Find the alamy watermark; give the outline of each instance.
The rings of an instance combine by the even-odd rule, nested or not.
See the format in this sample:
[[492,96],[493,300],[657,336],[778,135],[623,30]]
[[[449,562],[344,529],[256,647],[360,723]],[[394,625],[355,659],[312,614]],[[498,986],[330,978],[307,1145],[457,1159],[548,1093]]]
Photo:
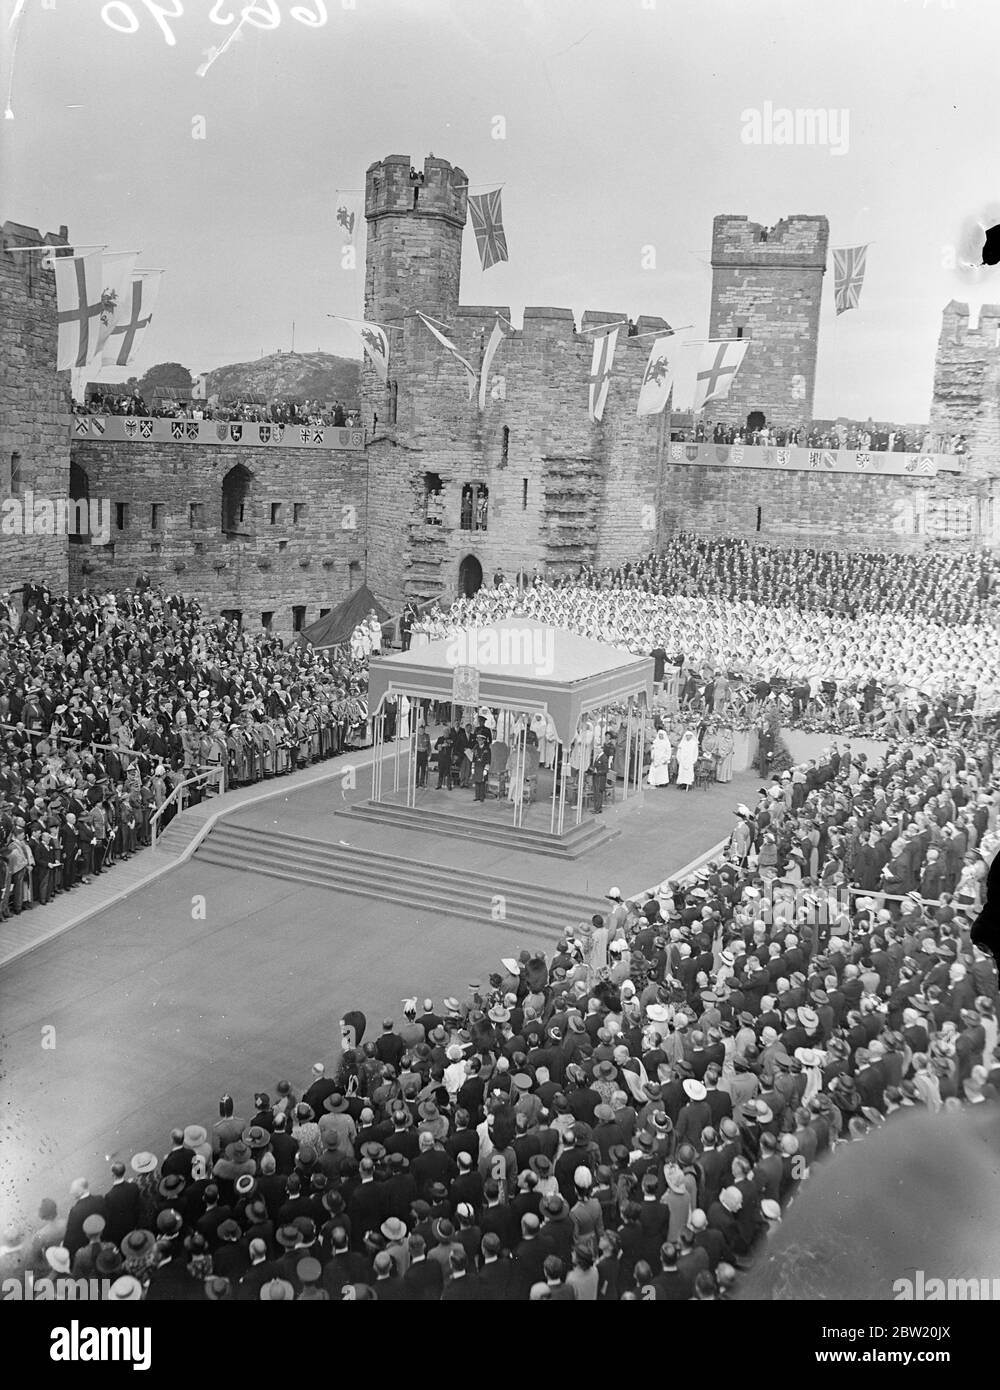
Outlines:
[[543,627],[498,626],[485,629],[473,627],[461,631],[451,639],[445,653],[445,661],[453,667],[531,668],[535,677],[547,677],[553,675],[555,667],[554,629]]
[[848,154],[849,144],[850,111],[846,108],[794,108],[776,107],[769,99],[761,108],[748,108],[741,112],[741,141],[746,145],[828,146],[830,155],[841,156]]
[[89,536],[96,544],[107,545],[111,538],[111,503],[106,499],[89,499],[52,498],[34,493],[28,488],[22,495],[4,497],[0,505],[0,536],[55,536],[74,535]]
[[73,1277],[69,1275],[37,1276],[29,1269],[22,1277],[3,1279],[0,1283],[0,1301],[75,1301],[109,1301],[111,1288],[116,1279],[105,1277]]
[[1000,1277],[950,1277],[944,1278],[927,1276],[925,1271],[919,1269],[914,1271],[913,1277],[902,1277],[894,1280],[892,1287],[894,1301],[1000,1301]]

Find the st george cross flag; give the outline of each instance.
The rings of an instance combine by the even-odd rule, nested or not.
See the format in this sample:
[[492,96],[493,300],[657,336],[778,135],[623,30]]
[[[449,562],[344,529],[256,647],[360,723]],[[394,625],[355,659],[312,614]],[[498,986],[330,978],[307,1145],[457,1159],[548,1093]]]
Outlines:
[[348,193],[337,190],[334,201],[337,230],[342,240],[343,245],[356,245],[363,221],[362,204],[362,194]]
[[102,257],[98,252],[86,256],[56,257],[53,262],[56,282],[58,335],[57,350],[57,370],[87,367],[96,355],[101,316],[105,309],[102,294]]
[[591,373],[589,379],[589,416],[592,421],[600,422],[603,416],[609,388],[613,360],[620,330],[617,326],[608,332],[602,333],[595,339],[593,351]]
[[330,317],[350,327],[360,338],[366,354],[373,365],[383,385],[387,384],[388,376],[389,350],[388,332],[384,327],[374,322],[330,315]]
[[129,366],[135,360],[152,317],[152,311],[157,295],[162,272],[150,271],[132,276],[131,292],[126,294],[125,300],[104,346],[101,359],[102,365]]
[[729,340],[710,340],[702,344],[696,375],[693,408],[695,412],[700,412],[709,401],[726,399],[749,344],[748,340],[733,339]]
[[106,342],[129,298],[137,254],[133,253],[102,254],[102,302],[104,307],[99,319],[96,353],[102,353]]
[[833,249],[835,296],[836,315],[858,307],[865,272],[867,244],[855,247]]
[[464,368],[467,377],[468,393],[468,398],[470,402],[474,397],[479,379],[479,374],[459,352],[455,345],[440,332],[423,314],[418,311],[417,315],[432,334],[458,363]]
[[480,410],[484,410],[486,406],[486,397],[489,380],[489,375],[493,360],[500,344],[506,336],[500,317],[497,317],[485,350],[480,375],[478,405]]
[[659,336],[654,340],[641,384],[636,412],[638,416],[658,414],[664,410],[670,394],[674,370],[674,360],[681,344],[673,342],[674,334],[668,333]]
[[508,252],[501,211],[501,189],[483,194],[470,196],[468,201],[469,215],[474,230],[483,270],[487,269],[501,261],[508,262]]

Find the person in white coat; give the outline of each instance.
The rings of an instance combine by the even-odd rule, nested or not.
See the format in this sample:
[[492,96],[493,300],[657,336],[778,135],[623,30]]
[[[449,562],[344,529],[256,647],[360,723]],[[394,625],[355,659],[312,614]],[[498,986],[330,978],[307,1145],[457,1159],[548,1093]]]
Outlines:
[[648,785],[655,787],[668,785],[670,777],[670,763],[672,755],[672,746],[666,730],[660,729],[654,738],[651,749],[651,761],[647,779]]
[[694,781],[694,770],[698,755],[698,739],[691,730],[687,730],[680,741],[677,752],[678,767],[677,780],[678,786],[688,790]]

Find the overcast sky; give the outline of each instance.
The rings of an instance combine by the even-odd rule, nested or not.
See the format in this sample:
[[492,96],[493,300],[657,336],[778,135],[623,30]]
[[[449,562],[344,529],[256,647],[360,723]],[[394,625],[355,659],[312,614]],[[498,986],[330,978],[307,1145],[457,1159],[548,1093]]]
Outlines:
[[[484,188],[501,184],[511,262],[481,272],[470,227],[465,232],[462,301],[510,305],[517,325],[525,304],[656,314],[707,329],[712,217],[726,211],[768,224],[795,212],[829,217],[832,247],[871,242],[861,307],[834,320],[832,270],[824,281],[816,414],[926,421],[941,311],[950,298],[1000,301],[1000,282],[972,284],[946,262],[965,225],[1000,201],[1000,127],[996,97],[1000,4],[995,0],[622,0],[354,0],[257,0],[256,18],[281,17],[270,32],[248,22],[202,77],[195,72],[233,32],[244,0],[2,0],[3,90],[14,116],[0,122],[0,216],[52,231],[67,223],[73,242],[142,250],[140,265],[167,271],[139,369],[177,359],[196,371],[290,347],[294,320],[296,349],[354,353],[354,341],[325,315],[361,313],[364,273],[341,270],[335,190],[363,188],[365,167],[388,153],[448,158]],[[745,111],[776,107],[848,112],[846,150],[744,143]],[[150,8],[170,13],[171,46]],[[326,23],[310,29],[292,13],[326,15]],[[655,249],[655,269],[642,268],[643,247]],[[502,116],[507,138],[492,138]]]

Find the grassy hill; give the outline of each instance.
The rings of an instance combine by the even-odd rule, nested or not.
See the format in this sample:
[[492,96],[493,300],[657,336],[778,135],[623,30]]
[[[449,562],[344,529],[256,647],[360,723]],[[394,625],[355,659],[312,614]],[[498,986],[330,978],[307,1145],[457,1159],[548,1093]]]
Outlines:
[[332,403],[338,401],[348,408],[357,403],[360,361],[321,352],[302,353],[282,352],[251,361],[224,366],[208,373],[207,384],[208,395],[218,394],[221,400],[252,392],[263,397],[267,401],[297,397]]

